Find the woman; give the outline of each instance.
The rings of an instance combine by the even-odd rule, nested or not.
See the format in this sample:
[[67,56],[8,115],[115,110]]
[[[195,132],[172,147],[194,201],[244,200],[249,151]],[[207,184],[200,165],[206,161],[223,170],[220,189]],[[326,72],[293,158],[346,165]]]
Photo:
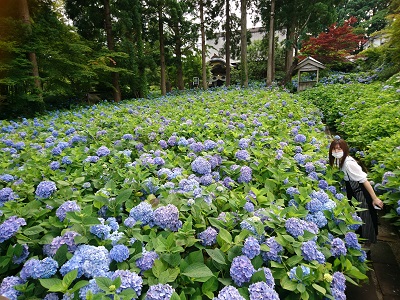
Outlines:
[[377,241],[378,227],[377,214],[376,210],[383,209],[383,203],[376,195],[371,185],[367,179],[367,174],[363,172],[361,167],[349,154],[349,149],[348,145],[344,140],[337,136],[331,143],[329,150],[329,161],[330,165],[339,167],[344,173],[344,179],[346,184],[347,198],[350,200],[353,196],[359,203],[359,207],[364,209],[358,213],[363,222],[360,233],[361,238],[364,238],[366,246]]

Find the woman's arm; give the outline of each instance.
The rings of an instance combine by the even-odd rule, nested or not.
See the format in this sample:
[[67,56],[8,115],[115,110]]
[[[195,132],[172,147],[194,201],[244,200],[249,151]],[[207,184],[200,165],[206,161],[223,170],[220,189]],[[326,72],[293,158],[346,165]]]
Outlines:
[[381,208],[383,208],[383,203],[376,195],[369,181],[367,179],[363,184],[366,189],[371,196],[373,203],[373,205],[377,206]]

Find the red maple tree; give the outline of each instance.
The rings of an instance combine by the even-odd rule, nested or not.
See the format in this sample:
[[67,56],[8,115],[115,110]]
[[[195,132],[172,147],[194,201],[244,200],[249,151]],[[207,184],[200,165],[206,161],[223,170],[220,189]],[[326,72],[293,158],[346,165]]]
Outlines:
[[306,41],[304,42],[300,51],[299,59],[302,59],[308,56],[310,56],[323,63],[329,65],[346,62],[348,56],[354,54],[366,41],[365,37],[359,34],[355,34],[353,24],[358,20],[354,17],[350,17],[342,26],[339,26],[335,23],[330,26],[327,32],[322,32],[316,37],[311,37]]

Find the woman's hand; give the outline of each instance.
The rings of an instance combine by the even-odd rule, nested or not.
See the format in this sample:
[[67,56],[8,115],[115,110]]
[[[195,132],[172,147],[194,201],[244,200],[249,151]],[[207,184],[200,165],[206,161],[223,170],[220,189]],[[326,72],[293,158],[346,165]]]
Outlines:
[[382,209],[384,205],[383,201],[381,201],[378,197],[374,197],[376,198],[373,198],[373,205],[379,207],[381,209]]

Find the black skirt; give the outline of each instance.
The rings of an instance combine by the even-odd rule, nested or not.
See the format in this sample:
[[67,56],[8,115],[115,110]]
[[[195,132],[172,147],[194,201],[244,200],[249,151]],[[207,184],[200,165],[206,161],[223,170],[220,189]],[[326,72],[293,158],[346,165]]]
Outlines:
[[345,181],[346,187],[347,197],[349,200],[353,197],[359,202],[358,206],[364,210],[357,212],[358,216],[362,219],[363,223],[357,232],[360,234],[360,237],[371,243],[376,243],[377,239],[378,229],[378,218],[376,209],[374,209],[371,196],[364,186],[364,185],[356,181]]

